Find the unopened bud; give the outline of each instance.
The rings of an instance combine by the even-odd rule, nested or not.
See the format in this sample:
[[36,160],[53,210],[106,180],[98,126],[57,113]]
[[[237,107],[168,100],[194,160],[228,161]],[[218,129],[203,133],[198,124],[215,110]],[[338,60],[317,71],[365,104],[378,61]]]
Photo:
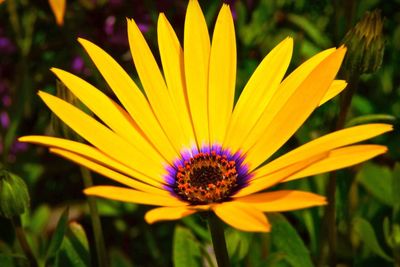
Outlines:
[[24,181],[19,177],[5,170],[0,170],[0,216],[5,216],[3,217],[9,218],[23,214],[29,207],[29,195],[27,187]]
[[372,12],[366,12],[363,18],[348,32],[344,38],[343,43],[347,46],[348,50],[347,56],[345,62],[345,68],[351,72],[364,73],[372,73],[379,69],[382,62],[384,51],[384,40],[382,34],[383,22],[379,9]]

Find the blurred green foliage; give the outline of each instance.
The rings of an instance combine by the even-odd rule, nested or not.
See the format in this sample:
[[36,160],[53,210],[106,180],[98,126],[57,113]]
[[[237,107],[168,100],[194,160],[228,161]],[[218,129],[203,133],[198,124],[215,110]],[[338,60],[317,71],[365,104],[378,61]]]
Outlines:
[[[156,22],[159,11],[164,11],[181,39],[187,1],[146,1],[90,0],[68,1],[64,26],[57,26],[47,1],[7,0],[0,5],[0,116],[0,168],[6,167],[23,178],[28,185],[31,198],[31,210],[23,215],[23,225],[34,254],[43,267],[47,260],[47,266],[89,266],[94,259],[94,244],[79,167],[47,153],[43,148],[19,144],[16,140],[18,136],[30,134],[55,134],[50,126],[51,114],[36,95],[38,89],[56,94],[56,80],[48,69],[54,66],[76,73],[108,94],[109,89],[76,41],[77,37],[84,37],[101,46],[126,68],[134,79],[138,80],[133,69],[126,36],[126,17],[135,18],[153,50],[157,51]],[[326,0],[247,0],[243,1],[229,1],[235,17],[238,52],[237,96],[260,61],[277,43],[287,36],[292,36],[296,42],[290,70],[322,49],[340,45],[347,31],[367,12],[379,8],[384,19],[383,29],[385,52],[381,67],[376,73],[361,76],[346,124],[351,125],[367,122],[385,121],[394,124],[395,131],[382,137],[376,138],[374,142],[388,146],[390,152],[370,162],[338,173],[337,198],[337,262],[344,266],[400,266],[400,137],[399,133],[400,97],[400,1],[368,0],[364,1]],[[119,267],[140,266],[216,266],[206,222],[197,215],[179,221],[147,225],[142,218],[148,207],[98,200],[110,265]],[[322,207],[284,214],[271,214],[272,230],[271,234],[250,234],[226,228],[228,248],[233,266],[322,266],[326,260],[321,242],[326,236],[322,229]],[[315,111],[307,122],[279,153],[284,152],[332,130],[339,108],[339,96]],[[10,220],[0,217],[0,266],[27,266],[27,261],[18,244]],[[281,188],[294,188],[325,194],[326,174],[285,184]],[[200,1],[209,26],[214,23],[221,1]],[[95,183],[108,185],[110,180],[94,175]],[[69,205],[68,211],[62,212]]]

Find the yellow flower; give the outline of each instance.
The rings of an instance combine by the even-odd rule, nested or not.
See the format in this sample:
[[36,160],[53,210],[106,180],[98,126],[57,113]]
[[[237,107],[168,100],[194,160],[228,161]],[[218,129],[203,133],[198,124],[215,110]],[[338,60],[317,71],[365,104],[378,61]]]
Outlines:
[[217,19],[211,44],[204,16],[197,1],[189,0],[185,22],[183,50],[175,33],[164,14],[160,14],[158,21],[158,40],[163,74],[160,70],[143,36],[133,20],[128,20],[129,43],[134,63],[144,90],[144,94],[125,71],[103,50],[87,40],[79,40],[118,99],[119,104],[85,81],[63,70],[52,69],[58,78],[95,114],[99,121],[61,99],[43,92],[38,94],[54,113],[90,144],[85,144],[60,138],[41,136],[20,137],[21,141],[49,146],[52,152],[86,167],[126,186],[95,186],[85,190],[86,194],[122,201],[157,206],[144,216],[148,223],[164,220],[175,220],[200,211],[211,210],[226,223],[241,230],[268,232],[270,227],[264,212],[280,212],[327,204],[325,198],[312,193],[292,190],[263,191],[277,184],[353,165],[385,152],[387,147],[376,145],[351,145],[391,130],[392,126],[383,124],[369,124],[338,131],[316,139],[266,164],[261,165],[294,134],[315,108],[340,92],[346,85],[345,81],[334,80],[346,51],[344,47],[328,49],[314,56],[283,79],[291,58],[293,42],[291,38],[285,39],[265,57],[249,80],[235,106],[234,93],[236,74],[236,45],[233,19],[229,6],[223,4]]

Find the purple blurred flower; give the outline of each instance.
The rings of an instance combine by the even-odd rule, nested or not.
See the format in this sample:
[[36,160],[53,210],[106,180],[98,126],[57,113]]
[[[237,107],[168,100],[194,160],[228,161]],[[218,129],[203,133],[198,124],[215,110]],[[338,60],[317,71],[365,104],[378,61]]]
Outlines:
[[123,3],[125,1],[121,0],[109,0],[108,3],[111,8],[113,8],[120,7]]
[[10,96],[8,95],[4,95],[1,100],[3,104],[4,107],[8,107],[11,106],[11,101],[12,101]]
[[107,35],[112,35],[114,33],[114,29],[116,20],[115,16],[108,16],[105,21],[104,30]]
[[73,58],[71,66],[73,71],[79,73],[83,71],[84,67],[84,62],[82,58],[78,56],[77,56]]
[[23,143],[21,142],[15,141],[11,147],[10,152],[15,155],[16,154],[20,152],[22,152],[26,151],[28,147],[27,143]]
[[83,59],[79,56],[75,56],[72,61],[71,63],[71,67],[72,71],[76,74],[82,74],[88,76],[90,75],[90,71],[85,65],[85,63]]
[[148,23],[144,23],[138,22],[137,25],[140,30],[142,33],[146,33],[150,28],[150,25]]
[[3,129],[5,129],[9,127],[10,121],[8,113],[4,111],[3,111],[1,112],[0,113],[0,124]]
[[16,48],[9,38],[5,37],[0,37],[0,53],[5,54],[10,54],[16,51]]

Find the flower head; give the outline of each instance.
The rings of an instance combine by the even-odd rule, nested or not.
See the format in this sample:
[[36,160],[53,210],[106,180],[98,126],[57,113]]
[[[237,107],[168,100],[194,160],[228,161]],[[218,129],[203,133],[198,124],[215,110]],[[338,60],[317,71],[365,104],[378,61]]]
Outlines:
[[245,231],[269,231],[270,227],[264,212],[287,211],[326,204],[325,198],[312,193],[292,190],[263,191],[277,184],[353,165],[385,152],[387,148],[377,145],[351,145],[391,130],[391,125],[369,124],[338,131],[316,139],[284,155],[263,165],[298,129],[315,108],[338,94],[346,85],[345,81],[334,80],[346,51],[344,47],[328,49],[314,56],[284,78],[291,57],[293,42],[290,37],[282,41],[262,61],[248,82],[234,106],[234,96],[236,73],[236,45],[233,19],[229,6],[224,4],[219,12],[211,42],[203,14],[197,1],[189,0],[185,23],[183,48],[164,14],[160,14],[157,27],[159,50],[163,69],[162,73],[140,30],[133,20],[128,20],[128,35],[133,60],[143,88],[144,94],[126,72],[106,52],[87,40],[79,40],[120,102],[115,102],[96,88],[78,77],[60,69],[52,70],[77,98],[95,114],[99,121],[59,98],[43,92],[38,94],[55,114],[90,144],[86,144],[58,138],[42,136],[26,136],[19,140],[49,146],[50,151],[121,183],[126,187],[108,186],[96,186],[85,190],[86,194],[122,201],[158,206],[147,213],[145,219],[150,223],[162,220],[174,220],[200,211],[211,210],[226,223]]

